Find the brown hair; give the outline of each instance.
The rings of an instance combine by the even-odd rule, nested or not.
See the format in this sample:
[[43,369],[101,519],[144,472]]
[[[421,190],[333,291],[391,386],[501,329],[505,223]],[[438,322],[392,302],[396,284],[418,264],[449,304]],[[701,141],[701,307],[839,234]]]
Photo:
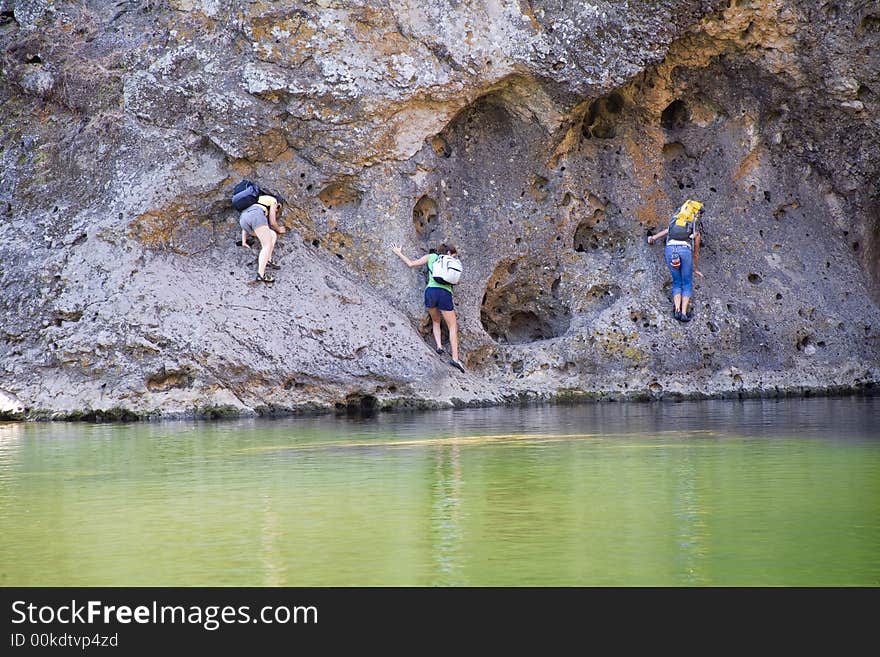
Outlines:
[[438,248],[436,252],[443,254],[447,254],[447,253],[455,255],[457,254],[457,249],[454,245],[446,243],[441,243]]

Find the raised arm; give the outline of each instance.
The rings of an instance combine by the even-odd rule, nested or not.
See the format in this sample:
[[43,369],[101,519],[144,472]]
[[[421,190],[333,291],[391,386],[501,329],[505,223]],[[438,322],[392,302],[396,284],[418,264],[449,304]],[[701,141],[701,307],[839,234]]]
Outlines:
[[656,241],[663,237],[667,234],[669,229],[667,228],[654,235],[649,236],[647,240],[648,244],[652,244]]
[[411,260],[402,253],[402,247],[392,243],[391,246],[392,251],[410,268],[421,266],[426,264],[428,259],[428,254],[425,255],[416,260]]

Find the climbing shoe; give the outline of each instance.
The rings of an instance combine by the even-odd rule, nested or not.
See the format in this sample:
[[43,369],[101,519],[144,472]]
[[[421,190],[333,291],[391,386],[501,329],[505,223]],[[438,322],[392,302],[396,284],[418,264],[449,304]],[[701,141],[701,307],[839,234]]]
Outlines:
[[674,311],[674,319],[681,321],[682,319],[682,315],[678,310]]
[[691,321],[691,316],[683,313],[680,313],[680,315],[679,320],[683,322],[687,322]]
[[271,260],[270,259],[267,263],[267,268],[269,268],[277,270],[281,268],[277,263]]
[[256,282],[270,283],[274,283],[276,279],[267,273],[263,275],[257,274],[255,281]]
[[466,371],[463,365],[460,361],[454,359],[450,359],[450,364],[460,370],[462,373],[466,372]]
[[436,354],[441,355],[442,355],[446,352],[445,351],[442,347],[436,347],[435,350]]

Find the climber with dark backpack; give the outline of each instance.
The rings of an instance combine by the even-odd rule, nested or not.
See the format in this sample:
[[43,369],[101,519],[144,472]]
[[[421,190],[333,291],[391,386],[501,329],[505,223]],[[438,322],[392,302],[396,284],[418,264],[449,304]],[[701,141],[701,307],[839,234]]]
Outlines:
[[247,179],[243,179],[233,188],[232,203],[233,207],[240,212],[246,209],[257,202],[261,192],[260,187],[255,183]]
[[275,269],[281,268],[271,259],[277,239],[277,233],[282,233],[286,230],[277,223],[277,215],[281,206],[275,196],[266,193],[255,182],[244,179],[233,188],[232,204],[235,209],[240,211],[239,223],[241,228],[241,246],[250,248],[247,242],[248,235],[255,235],[260,243],[261,247],[257,262],[257,271],[256,282],[272,283],[275,279],[269,274],[264,273],[267,267]]
[[[255,204],[264,206],[268,216],[270,227],[279,234],[284,234],[287,230],[277,221],[280,216],[281,206],[286,202],[281,195],[267,189],[248,179],[243,179],[234,186],[231,201],[235,209],[241,212]],[[276,208],[275,216],[271,214],[270,209],[276,202],[279,204]]]

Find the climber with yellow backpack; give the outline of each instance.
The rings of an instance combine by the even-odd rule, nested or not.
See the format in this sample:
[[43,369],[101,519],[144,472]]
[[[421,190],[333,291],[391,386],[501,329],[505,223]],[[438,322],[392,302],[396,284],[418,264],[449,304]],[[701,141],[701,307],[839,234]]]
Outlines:
[[690,321],[692,315],[688,312],[693,290],[693,274],[704,276],[697,270],[700,242],[699,219],[703,211],[704,204],[696,200],[688,199],[671,219],[668,227],[655,235],[650,235],[647,240],[650,245],[666,235],[665,257],[672,277],[672,291],[674,306],[674,318],[683,322]]

